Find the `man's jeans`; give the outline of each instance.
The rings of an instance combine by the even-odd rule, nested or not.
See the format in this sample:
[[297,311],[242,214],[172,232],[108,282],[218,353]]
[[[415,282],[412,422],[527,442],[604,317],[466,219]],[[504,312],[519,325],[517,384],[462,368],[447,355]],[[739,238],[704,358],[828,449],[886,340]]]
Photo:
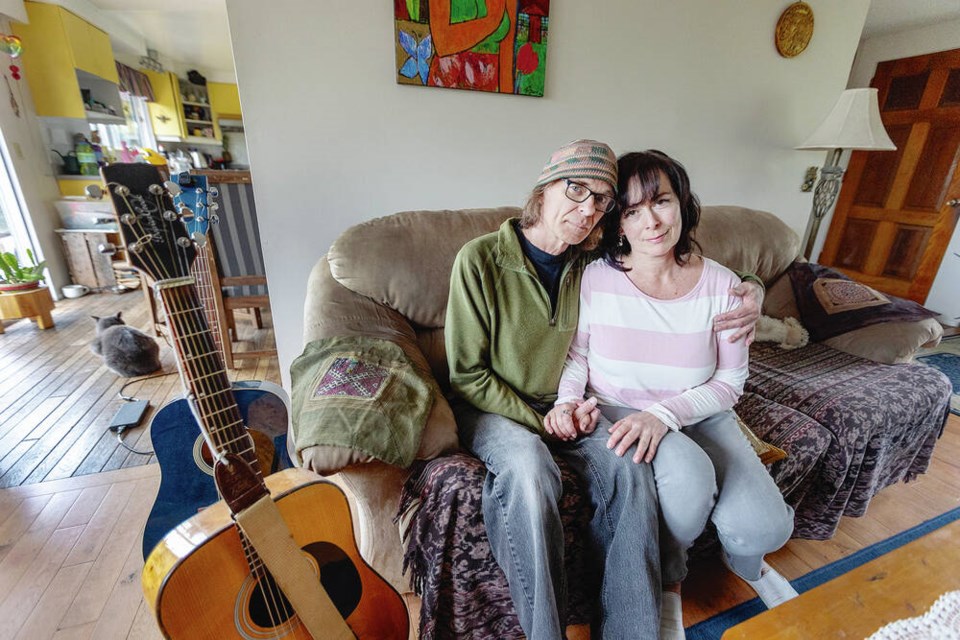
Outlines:
[[605,446],[610,434],[598,430],[573,442],[545,442],[540,436],[506,418],[464,406],[456,408],[461,443],[484,463],[488,471],[483,490],[484,520],[494,557],[505,573],[522,628],[530,640],[554,640],[564,637],[566,594],[563,535],[558,507],[561,494],[561,476],[551,452],[567,460],[584,482],[593,511],[586,549],[604,567],[600,601],[602,638],[658,638],[659,632],[660,598],[660,566],[658,544],[658,510],[652,469],[649,464],[634,464],[629,456],[619,457]]

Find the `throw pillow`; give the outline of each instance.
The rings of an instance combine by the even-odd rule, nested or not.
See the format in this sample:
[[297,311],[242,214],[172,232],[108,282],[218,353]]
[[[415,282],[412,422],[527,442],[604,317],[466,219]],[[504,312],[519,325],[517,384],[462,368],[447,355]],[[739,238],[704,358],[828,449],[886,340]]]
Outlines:
[[933,317],[935,313],[910,300],[885,295],[834,270],[817,264],[795,262],[788,271],[802,323],[807,329],[812,340],[819,342],[853,330],[880,323],[896,321],[917,321]]
[[734,414],[741,430],[764,465],[769,465],[785,458],[789,455],[782,449],[764,441],[754,434],[752,430],[746,425],[738,415]]

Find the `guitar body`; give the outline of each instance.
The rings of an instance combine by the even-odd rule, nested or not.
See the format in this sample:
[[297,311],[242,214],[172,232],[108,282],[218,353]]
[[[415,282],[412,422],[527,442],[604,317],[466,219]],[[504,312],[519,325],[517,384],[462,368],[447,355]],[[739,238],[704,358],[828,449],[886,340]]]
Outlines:
[[[176,527],[161,540],[148,557],[142,575],[144,593],[164,636],[179,639],[282,638],[310,640],[311,636],[287,607],[265,605],[282,599],[270,594],[270,578],[258,579],[252,574],[240,537],[226,504],[220,501]],[[408,639],[409,621],[402,597],[363,560],[356,545],[348,502],[340,488],[303,469],[287,469],[266,478],[266,483],[297,545],[312,559],[320,581],[334,605],[358,639]]]
[[[181,398],[168,403],[159,410],[151,422],[151,440],[161,471],[161,482],[156,500],[146,522],[142,545],[144,559],[164,535],[179,524],[220,499],[213,476],[213,460],[199,426],[187,400]],[[257,447],[257,456],[262,468],[272,472],[291,466],[286,450],[286,437],[288,422],[287,395],[280,386],[264,381],[243,381],[234,383],[232,387],[234,399]]]

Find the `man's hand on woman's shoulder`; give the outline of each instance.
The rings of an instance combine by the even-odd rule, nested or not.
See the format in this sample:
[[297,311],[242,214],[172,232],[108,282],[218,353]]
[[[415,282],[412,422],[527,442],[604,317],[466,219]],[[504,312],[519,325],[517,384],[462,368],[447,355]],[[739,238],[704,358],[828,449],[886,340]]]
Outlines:
[[731,329],[737,329],[727,340],[732,343],[744,337],[747,347],[754,341],[755,336],[756,324],[760,316],[765,291],[758,283],[747,280],[730,289],[730,294],[742,298],[742,304],[736,309],[719,315],[714,318],[714,330],[718,332]]

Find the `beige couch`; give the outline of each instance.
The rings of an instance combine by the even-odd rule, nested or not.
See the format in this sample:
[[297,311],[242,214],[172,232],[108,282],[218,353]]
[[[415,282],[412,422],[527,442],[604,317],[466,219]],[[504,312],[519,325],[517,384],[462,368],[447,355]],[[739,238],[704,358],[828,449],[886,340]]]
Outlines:
[[[520,214],[516,207],[492,209],[405,212],[361,223],[346,231],[312,270],[305,305],[305,343],[335,336],[364,336],[381,338],[398,344],[416,365],[430,372],[444,390],[448,388],[443,329],[451,265],[458,250],[467,240],[496,229],[505,218]],[[410,591],[409,576],[403,576],[401,530],[394,522],[401,490],[409,472],[341,447],[315,446],[299,451],[298,463],[324,474],[330,474],[350,495],[362,553],[368,562],[402,593]],[[733,206],[706,206],[697,238],[705,254],[730,268],[757,273],[769,287],[764,312],[774,316],[797,315],[792,291],[784,271],[798,258],[800,242],[796,234],[779,219],[768,213]],[[885,362],[906,361],[918,346],[939,339],[941,326],[932,321],[877,325],[831,339],[828,344],[844,351]],[[438,394],[424,431],[417,458],[431,458],[457,447],[456,427],[450,407],[444,397]],[[789,476],[815,477],[817,469],[785,472]],[[784,493],[799,485],[792,478]],[[781,445],[789,450],[792,441],[788,436]]]

